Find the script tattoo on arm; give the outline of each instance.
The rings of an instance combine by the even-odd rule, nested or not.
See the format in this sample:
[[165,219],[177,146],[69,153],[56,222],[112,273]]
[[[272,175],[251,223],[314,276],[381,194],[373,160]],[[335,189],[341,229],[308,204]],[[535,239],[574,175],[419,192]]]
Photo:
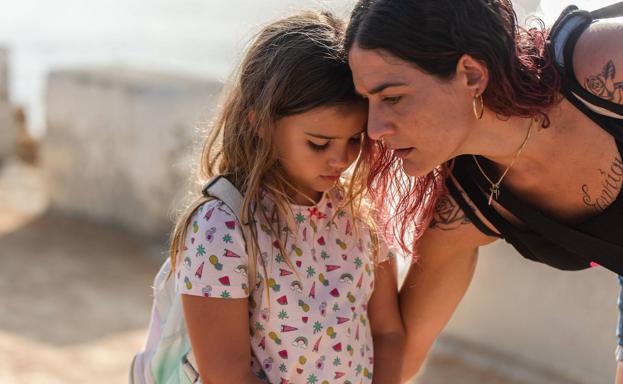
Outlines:
[[623,104],[623,82],[615,82],[616,69],[612,60],[609,60],[600,73],[586,77],[584,87],[590,92],[606,100],[614,102],[614,103]]
[[623,162],[619,157],[615,157],[607,173],[601,169],[598,170],[604,178],[601,183],[601,191],[596,199],[590,195],[588,186],[585,184],[582,185],[583,201],[586,205],[593,208],[597,212],[603,212],[618,196],[623,180]]
[[463,211],[457,203],[447,195],[443,195],[438,200],[435,205],[433,217],[429,225],[430,228],[436,228],[442,230],[452,230],[457,228],[461,225],[471,223],[470,219],[466,216]]

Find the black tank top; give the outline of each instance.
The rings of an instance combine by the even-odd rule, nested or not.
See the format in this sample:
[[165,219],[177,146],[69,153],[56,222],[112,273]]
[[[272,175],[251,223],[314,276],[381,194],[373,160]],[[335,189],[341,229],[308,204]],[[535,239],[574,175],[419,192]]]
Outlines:
[[[525,229],[514,226],[489,205],[485,193],[491,186],[478,169],[471,155],[456,157],[452,170],[453,176],[478,209],[498,230],[504,239],[526,258],[564,270],[578,270],[587,268],[597,263],[623,276],[623,192],[602,212],[575,226],[569,226],[545,215],[537,209],[522,201],[502,185],[497,202],[527,225]],[[562,93],[572,104],[615,138],[619,154],[623,156],[623,120],[595,112],[589,105],[599,107],[623,117],[623,106],[602,99],[585,90],[578,82],[572,67],[573,50],[581,33],[596,19],[623,15],[623,2],[592,12],[580,11],[574,6],[567,7],[554,25],[550,34],[550,47],[562,79]],[[449,192],[477,228],[487,235],[496,236],[478,217],[463,197],[452,180],[448,177],[446,184]],[[486,173],[494,174],[490,164],[484,157],[477,157]]]

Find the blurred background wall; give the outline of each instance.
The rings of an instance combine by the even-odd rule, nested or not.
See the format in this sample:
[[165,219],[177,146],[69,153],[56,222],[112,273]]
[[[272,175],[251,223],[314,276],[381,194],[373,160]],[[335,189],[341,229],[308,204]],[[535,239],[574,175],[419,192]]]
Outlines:
[[[0,302],[13,310],[0,311],[0,382],[38,382],[31,376],[22,380],[17,378],[31,346],[43,348],[41,377],[47,377],[72,361],[47,358],[55,350],[77,354],[75,346],[94,345],[82,363],[107,367],[100,356],[111,345],[122,352],[120,361],[109,366],[121,377],[133,351],[139,347],[149,314],[149,278],[163,257],[165,243],[175,206],[187,184],[198,128],[209,120],[218,102],[219,93],[248,40],[261,24],[306,7],[329,8],[346,17],[355,1],[233,0],[153,0],[99,1],[61,0],[53,2],[0,0],[0,77],[0,271],[5,271],[0,286]],[[483,248],[473,285],[434,351],[507,377],[508,381],[473,381],[497,383],[605,383],[613,381],[617,286],[615,276],[599,268],[581,272],[561,273],[524,260],[502,242]],[[86,280],[79,287],[93,293],[74,300],[58,300],[81,310],[78,315],[90,319],[80,338],[63,336],[70,312],[42,304],[41,291],[59,292],[66,299],[75,289],[57,290],[57,285],[80,277]],[[520,20],[533,11],[550,24],[568,1],[548,0],[518,0],[516,4]],[[40,282],[36,289],[18,274],[27,258],[39,257],[31,278]],[[93,286],[88,269],[112,258],[100,283]],[[124,263],[140,255],[154,262],[133,264],[132,275],[120,275]],[[105,248],[131,242],[136,238],[147,239],[147,251],[142,248]],[[575,3],[584,9],[594,9],[610,1],[580,0]],[[102,298],[110,281],[118,282],[116,296]],[[91,235],[100,224],[112,229],[107,235]],[[100,314],[97,303],[107,302],[109,315]],[[56,267],[62,280],[45,280]],[[114,300],[136,289],[130,301]],[[122,337],[106,339],[122,330],[134,332]],[[434,371],[425,382],[433,383],[440,371]],[[36,216],[51,213],[55,215],[33,222]],[[98,321],[106,321],[110,328],[98,326]],[[48,247],[51,238],[63,239]],[[135,278],[133,287],[122,285]],[[49,343],[62,347],[46,349]]]

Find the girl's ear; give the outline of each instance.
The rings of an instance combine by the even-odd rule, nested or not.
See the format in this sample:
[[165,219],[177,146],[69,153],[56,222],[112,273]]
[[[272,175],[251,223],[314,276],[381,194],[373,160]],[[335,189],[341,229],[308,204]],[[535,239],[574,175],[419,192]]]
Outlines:
[[252,110],[248,112],[247,117],[248,120],[251,125],[253,125],[255,122],[255,118],[256,114],[255,110]]
[[474,97],[481,95],[487,87],[489,79],[488,70],[485,64],[475,59],[471,56],[467,54],[462,55],[457,64],[456,75],[460,81],[466,88],[470,94]]

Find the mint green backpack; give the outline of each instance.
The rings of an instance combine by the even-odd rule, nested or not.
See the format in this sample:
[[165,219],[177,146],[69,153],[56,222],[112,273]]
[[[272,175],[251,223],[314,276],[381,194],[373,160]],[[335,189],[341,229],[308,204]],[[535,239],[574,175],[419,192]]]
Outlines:
[[[154,297],[147,340],[142,350],[134,356],[130,370],[130,384],[182,384],[201,383],[192,351],[184,319],[181,298],[181,294],[176,292],[174,276],[170,275],[171,267],[168,257],[153,280]],[[216,176],[203,187],[203,194],[222,201],[234,212],[239,223],[241,223],[240,216],[243,198],[235,186],[222,176]],[[242,230],[244,235],[248,227],[241,225]]]

